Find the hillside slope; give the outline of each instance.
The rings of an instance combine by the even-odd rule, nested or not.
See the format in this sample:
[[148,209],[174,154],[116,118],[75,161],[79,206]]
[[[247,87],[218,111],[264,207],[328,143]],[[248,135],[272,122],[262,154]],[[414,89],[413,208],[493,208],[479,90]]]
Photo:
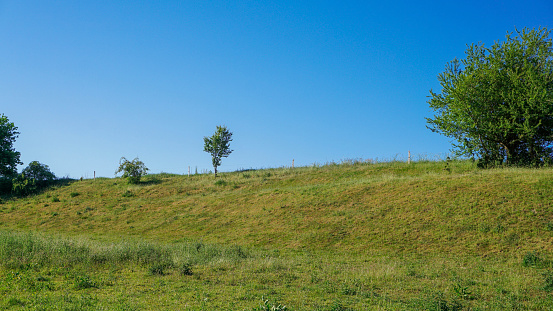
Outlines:
[[529,251],[551,252],[553,245],[553,168],[527,169],[519,168],[479,170],[469,161],[454,161],[446,166],[443,162],[352,164],[318,166],[290,169],[286,168],[227,173],[216,179],[207,175],[186,176],[165,174],[147,176],[141,185],[130,185],[120,178],[76,181],[67,186],[51,189],[35,196],[13,200],[4,200],[0,207],[0,227],[7,228],[93,236],[105,238],[136,236],[163,241],[174,241],[192,238],[211,242],[275,248],[375,252],[399,252],[467,254],[478,255],[501,254],[521,256]]

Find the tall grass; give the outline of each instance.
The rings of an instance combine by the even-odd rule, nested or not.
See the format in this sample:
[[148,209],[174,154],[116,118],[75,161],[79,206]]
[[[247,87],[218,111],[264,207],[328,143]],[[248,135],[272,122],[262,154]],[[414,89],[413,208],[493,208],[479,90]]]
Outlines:
[[179,267],[185,264],[207,264],[213,262],[229,262],[236,263],[253,256],[252,252],[240,246],[224,246],[213,244],[206,244],[200,241],[192,241],[173,244],[159,244],[137,240],[131,241],[124,241],[106,244],[85,239],[53,238],[34,233],[20,233],[0,231],[0,264],[7,268],[22,268],[32,266],[61,266],[66,267],[111,264],[123,264],[130,263],[142,265],[160,264],[169,267]]

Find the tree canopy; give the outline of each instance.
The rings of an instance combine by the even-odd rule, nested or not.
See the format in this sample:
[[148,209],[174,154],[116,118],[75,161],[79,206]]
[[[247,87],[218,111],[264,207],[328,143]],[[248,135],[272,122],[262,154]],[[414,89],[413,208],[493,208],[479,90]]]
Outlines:
[[453,139],[452,144],[457,155],[478,158],[480,166],[486,167],[506,164],[511,165],[539,165],[551,162],[553,153],[553,58],[552,40],[549,36],[551,31],[545,28],[533,29],[526,28],[506,35],[506,41],[494,43],[489,49],[482,44],[472,44],[467,47],[465,60],[455,59],[447,64],[444,72],[438,75],[438,79],[442,88],[441,93],[434,93],[431,89],[428,103],[435,114],[433,118],[426,118],[430,129]]
[[14,150],[13,144],[18,136],[19,134],[18,129],[5,115],[1,114],[0,117],[0,177],[8,178],[12,178],[17,175],[17,165],[23,164],[20,160],[20,153]]
[[55,174],[51,172],[48,166],[37,161],[33,161],[24,169],[23,169],[22,173],[25,177],[29,179],[33,179],[37,182],[43,182],[47,183],[52,181],[56,179]]
[[230,142],[232,141],[232,137],[233,133],[228,130],[225,126],[216,126],[216,132],[210,137],[204,137],[204,151],[210,153],[212,157],[212,164],[214,168],[215,176],[216,178],[217,174],[217,167],[221,165],[221,161],[223,157],[227,157],[234,151],[230,149]]

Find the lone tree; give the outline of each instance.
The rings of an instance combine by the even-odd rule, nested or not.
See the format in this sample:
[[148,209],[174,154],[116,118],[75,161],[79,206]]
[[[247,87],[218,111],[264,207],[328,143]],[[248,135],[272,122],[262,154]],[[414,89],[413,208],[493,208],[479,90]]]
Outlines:
[[127,178],[129,183],[136,184],[140,183],[141,177],[147,174],[148,169],[143,162],[136,158],[131,161],[127,160],[124,156],[120,160],[120,165],[118,169],[115,173],[116,175],[121,172],[123,172],[122,178]]
[[17,174],[17,164],[23,164],[20,160],[20,152],[15,151],[13,144],[18,136],[19,135],[18,128],[12,123],[8,119],[5,115],[1,114],[0,117],[0,177],[5,178],[14,178]]
[[211,137],[204,137],[204,151],[210,153],[212,157],[212,163],[214,168],[215,176],[217,178],[217,167],[221,165],[221,160],[223,157],[227,157],[234,151],[230,149],[229,145],[232,140],[232,133],[224,126],[217,126],[216,131]]
[[447,64],[445,71],[438,76],[442,89],[442,93],[434,93],[431,89],[428,103],[435,113],[434,118],[426,118],[429,129],[453,139],[454,152],[458,155],[478,158],[480,167],[488,167],[500,165],[539,165],[552,162],[553,130],[553,56],[552,41],[549,36],[551,31],[545,28],[533,29],[526,28],[515,33],[507,33],[505,42],[497,42],[489,48],[485,48],[483,44],[467,46],[466,58],[460,61],[456,59]]

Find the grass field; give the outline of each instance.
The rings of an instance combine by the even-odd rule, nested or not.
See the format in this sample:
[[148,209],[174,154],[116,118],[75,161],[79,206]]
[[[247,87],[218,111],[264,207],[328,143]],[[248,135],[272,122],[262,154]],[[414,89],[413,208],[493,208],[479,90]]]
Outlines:
[[553,310],[553,169],[512,168],[480,170],[470,161],[431,162],[422,161],[409,164],[403,162],[331,164],[311,167],[270,169],[225,173],[215,180],[212,175],[187,176],[167,174],[148,175],[140,185],[130,185],[120,178],[75,181],[26,198],[2,197],[0,207],[0,302],[0,309],[15,310],[333,310]]

